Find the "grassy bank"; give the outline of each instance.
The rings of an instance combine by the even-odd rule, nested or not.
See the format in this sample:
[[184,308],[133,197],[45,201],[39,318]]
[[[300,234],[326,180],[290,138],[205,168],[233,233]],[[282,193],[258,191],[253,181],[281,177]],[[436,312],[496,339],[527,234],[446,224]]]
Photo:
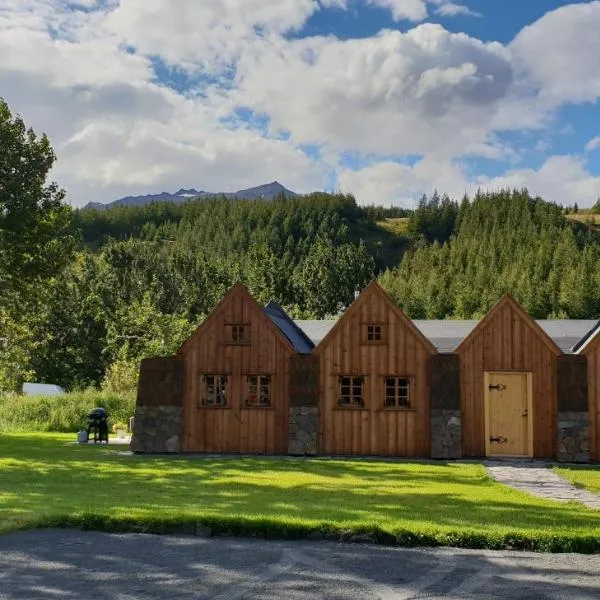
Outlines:
[[600,550],[600,514],[575,504],[564,505],[527,496],[491,481],[479,464],[410,463],[356,460],[227,457],[207,458],[124,456],[118,448],[69,445],[74,436],[57,434],[0,434],[0,531],[51,526],[70,526],[111,531],[175,532],[194,533],[199,525],[208,527],[213,535],[222,533],[291,538],[310,536],[338,539],[354,539],[404,545],[449,545],[479,548],[519,548],[543,551],[570,551],[591,552]]
[[135,394],[122,394],[92,390],[86,390],[57,396],[42,396],[0,395],[0,432],[14,431],[27,432],[74,432],[87,425],[87,415],[92,408],[100,406],[106,409],[110,416],[110,423],[122,422],[127,423],[129,418],[134,415],[135,403]]
[[555,467],[554,471],[575,485],[595,493],[600,494],[600,466],[595,466],[583,465],[581,466]]

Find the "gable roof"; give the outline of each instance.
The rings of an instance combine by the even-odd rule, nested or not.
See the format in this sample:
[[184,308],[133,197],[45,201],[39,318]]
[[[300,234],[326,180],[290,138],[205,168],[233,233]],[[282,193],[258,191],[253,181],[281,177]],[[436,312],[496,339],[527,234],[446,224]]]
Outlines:
[[438,353],[435,347],[430,341],[413,323],[403,312],[400,308],[393,303],[387,294],[381,287],[377,281],[373,280],[364,288],[358,297],[346,310],[327,332],[317,345],[314,352],[318,353],[326,346],[345,320],[356,311],[357,311],[365,300],[370,294],[375,293],[387,303],[403,325],[414,334],[430,353]]
[[[427,337],[440,353],[452,353],[478,324],[480,320],[462,320],[446,319],[444,320],[412,320],[413,324]],[[596,327],[597,323],[593,320],[579,320],[553,319],[535,321],[557,345],[564,353],[577,352],[575,345],[586,334],[590,334],[590,327]],[[294,320],[295,324],[317,345],[335,324],[336,320]]]
[[600,338],[600,320],[572,347],[572,352],[578,354],[583,353],[592,346],[595,340]]
[[523,321],[530,329],[547,347],[551,352],[557,356],[563,353],[555,342],[546,332],[516,301],[510,294],[506,294],[493,306],[487,314],[462,341],[454,351],[460,353],[461,349],[484,328],[491,319],[507,305],[519,315]]
[[213,321],[227,303],[236,295],[241,295],[246,298],[256,314],[258,319],[269,326],[276,337],[291,351],[295,351],[294,347],[290,341],[266,314],[264,310],[251,295],[247,287],[239,283],[235,283],[227,292],[222,299],[197,328],[194,332],[180,347],[175,354],[180,355],[185,353],[192,344]]
[[272,300],[265,306],[264,311],[267,316],[274,324],[286,337],[298,353],[303,354],[310,354],[314,348],[315,345],[307,334],[290,318],[282,307],[276,301]]

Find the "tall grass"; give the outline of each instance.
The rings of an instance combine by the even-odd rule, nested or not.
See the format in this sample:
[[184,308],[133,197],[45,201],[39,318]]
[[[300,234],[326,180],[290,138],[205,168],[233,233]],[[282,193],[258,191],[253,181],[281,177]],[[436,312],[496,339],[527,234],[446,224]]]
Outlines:
[[99,407],[105,408],[109,415],[109,425],[118,422],[128,423],[129,417],[133,416],[135,408],[135,393],[119,393],[89,389],[56,396],[26,396],[13,394],[5,395],[0,395],[0,432],[14,431],[19,432],[75,432],[83,427],[87,427],[87,415],[92,408]]

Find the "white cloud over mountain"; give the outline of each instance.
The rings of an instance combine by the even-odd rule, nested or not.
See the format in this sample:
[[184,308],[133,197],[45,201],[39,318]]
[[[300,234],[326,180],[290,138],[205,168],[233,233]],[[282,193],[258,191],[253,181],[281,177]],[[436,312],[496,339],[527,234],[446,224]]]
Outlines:
[[[384,30],[372,37],[344,40],[332,36],[292,37],[314,13],[327,5],[350,9],[347,0],[283,0],[273,4],[258,0],[178,0],[176,6],[169,0],[81,0],[67,4],[59,0],[0,0],[0,95],[37,130],[49,133],[59,158],[54,174],[75,204],[197,184],[209,189],[237,189],[276,179],[301,192],[324,187],[333,176],[338,188],[355,193],[362,203],[410,201],[435,188],[458,195],[480,186],[525,185],[553,200],[589,206],[600,193],[600,178],[590,174],[582,146],[580,156],[551,156],[537,169],[515,167],[500,177],[488,178],[467,167],[468,158],[519,160],[519,150],[500,139],[503,132],[531,130],[542,131],[550,126],[556,110],[567,104],[596,101],[600,96],[600,2],[568,6],[553,12],[522,30],[510,45],[484,42],[466,34],[451,33],[439,25],[421,22],[430,14],[466,14],[459,4],[437,0],[362,0],[389,10],[394,19],[414,22],[409,31]],[[341,159],[347,152],[369,157],[368,166],[349,169]],[[405,155],[421,157],[412,167],[401,163]],[[257,125],[238,116],[241,109],[253,114]]]

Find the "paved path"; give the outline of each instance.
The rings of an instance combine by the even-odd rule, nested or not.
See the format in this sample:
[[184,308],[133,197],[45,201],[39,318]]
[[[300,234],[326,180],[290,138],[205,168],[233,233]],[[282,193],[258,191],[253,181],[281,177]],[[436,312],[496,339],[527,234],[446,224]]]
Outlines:
[[222,600],[306,600],[310,599],[349,600],[467,599],[474,598],[498,599],[515,598],[570,600],[600,598],[600,555],[558,555],[449,549],[410,549],[304,541],[288,542],[230,538],[205,538],[127,534],[114,535],[94,532],[48,530],[0,536],[0,600],[29,600],[93,598],[103,600],[199,600],[203,599]]
[[576,501],[580,502],[591,508],[600,510],[600,496],[586,490],[578,488],[551,470],[547,464],[534,461],[486,461],[485,465],[490,475],[498,482],[536,496],[561,502]]

